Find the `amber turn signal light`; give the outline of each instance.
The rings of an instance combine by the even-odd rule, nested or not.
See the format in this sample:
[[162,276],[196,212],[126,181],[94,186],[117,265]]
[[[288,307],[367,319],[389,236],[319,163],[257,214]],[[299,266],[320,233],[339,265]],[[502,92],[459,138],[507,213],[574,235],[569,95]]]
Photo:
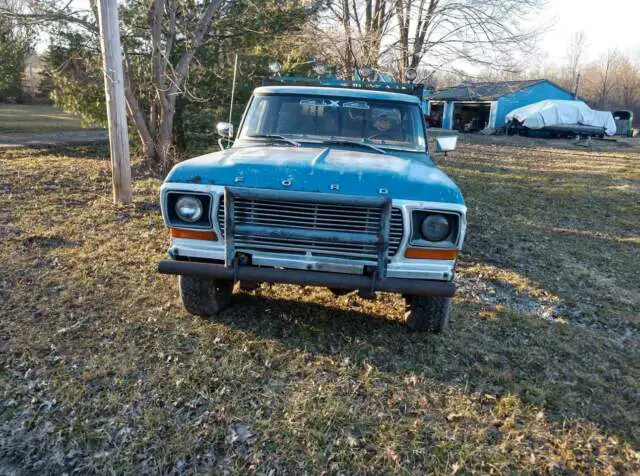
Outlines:
[[434,249],[412,248],[407,248],[405,252],[405,257],[413,259],[426,259],[449,260],[453,260],[457,258],[458,251],[455,249]]
[[182,238],[204,240],[217,240],[217,235],[212,231],[208,231],[186,230],[180,229],[170,228],[170,236],[174,238]]

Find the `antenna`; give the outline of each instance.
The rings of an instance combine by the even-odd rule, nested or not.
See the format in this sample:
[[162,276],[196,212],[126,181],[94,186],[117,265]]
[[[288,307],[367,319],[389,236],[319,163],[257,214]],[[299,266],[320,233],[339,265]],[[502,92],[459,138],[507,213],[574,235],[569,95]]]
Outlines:
[[[235,56],[234,67],[232,87],[231,98],[230,108],[229,115],[229,119],[228,121],[230,125],[232,122],[232,117],[234,100],[236,83],[237,71],[238,58],[238,54],[236,52]],[[229,146],[231,137],[227,136],[227,149]]]

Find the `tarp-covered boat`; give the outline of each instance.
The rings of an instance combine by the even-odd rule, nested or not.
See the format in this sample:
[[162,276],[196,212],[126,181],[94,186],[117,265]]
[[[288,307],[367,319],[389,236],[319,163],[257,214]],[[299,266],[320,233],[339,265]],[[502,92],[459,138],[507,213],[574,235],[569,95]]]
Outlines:
[[534,130],[545,130],[561,132],[574,132],[578,134],[605,134],[612,137],[616,132],[616,124],[611,112],[592,110],[588,105],[581,101],[555,100],[545,100],[513,110],[506,115],[507,122],[516,121],[520,126]]

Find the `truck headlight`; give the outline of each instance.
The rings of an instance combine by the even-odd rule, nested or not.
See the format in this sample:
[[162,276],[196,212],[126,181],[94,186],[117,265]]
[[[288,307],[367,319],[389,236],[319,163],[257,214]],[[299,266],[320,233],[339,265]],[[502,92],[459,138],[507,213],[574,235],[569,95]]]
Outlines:
[[422,222],[420,230],[423,237],[427,240],[433,242],[437,242],[442,241],[450,235],[451,227],[449,220],[444,216],[440,214],[430,214]]
[[203,211],[203,206],[201,201],[197,197],[191,196],[182,196],[176,201],[175,208],[176,215],[179,219],[189,223],[197,222],[202,217]]

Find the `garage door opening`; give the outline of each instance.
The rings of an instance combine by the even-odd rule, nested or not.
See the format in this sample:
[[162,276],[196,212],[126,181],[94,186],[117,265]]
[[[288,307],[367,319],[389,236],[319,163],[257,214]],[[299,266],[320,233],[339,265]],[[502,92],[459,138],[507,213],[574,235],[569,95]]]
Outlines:
[[633,112],[629,110],[619,110],[613,112],[614,118],[616,125],[616,135],[633,137]]
[[472,133],[477,132],[488,127],[490,119],[491,103],[461,103],[455,104],[453,115],[453,128],[461,132],[468,132]]
[[443,128],[443,121],[444,103],[431,103],[430,108],[430,113],[427,117],[427,122],[430,127],[439,128]]

